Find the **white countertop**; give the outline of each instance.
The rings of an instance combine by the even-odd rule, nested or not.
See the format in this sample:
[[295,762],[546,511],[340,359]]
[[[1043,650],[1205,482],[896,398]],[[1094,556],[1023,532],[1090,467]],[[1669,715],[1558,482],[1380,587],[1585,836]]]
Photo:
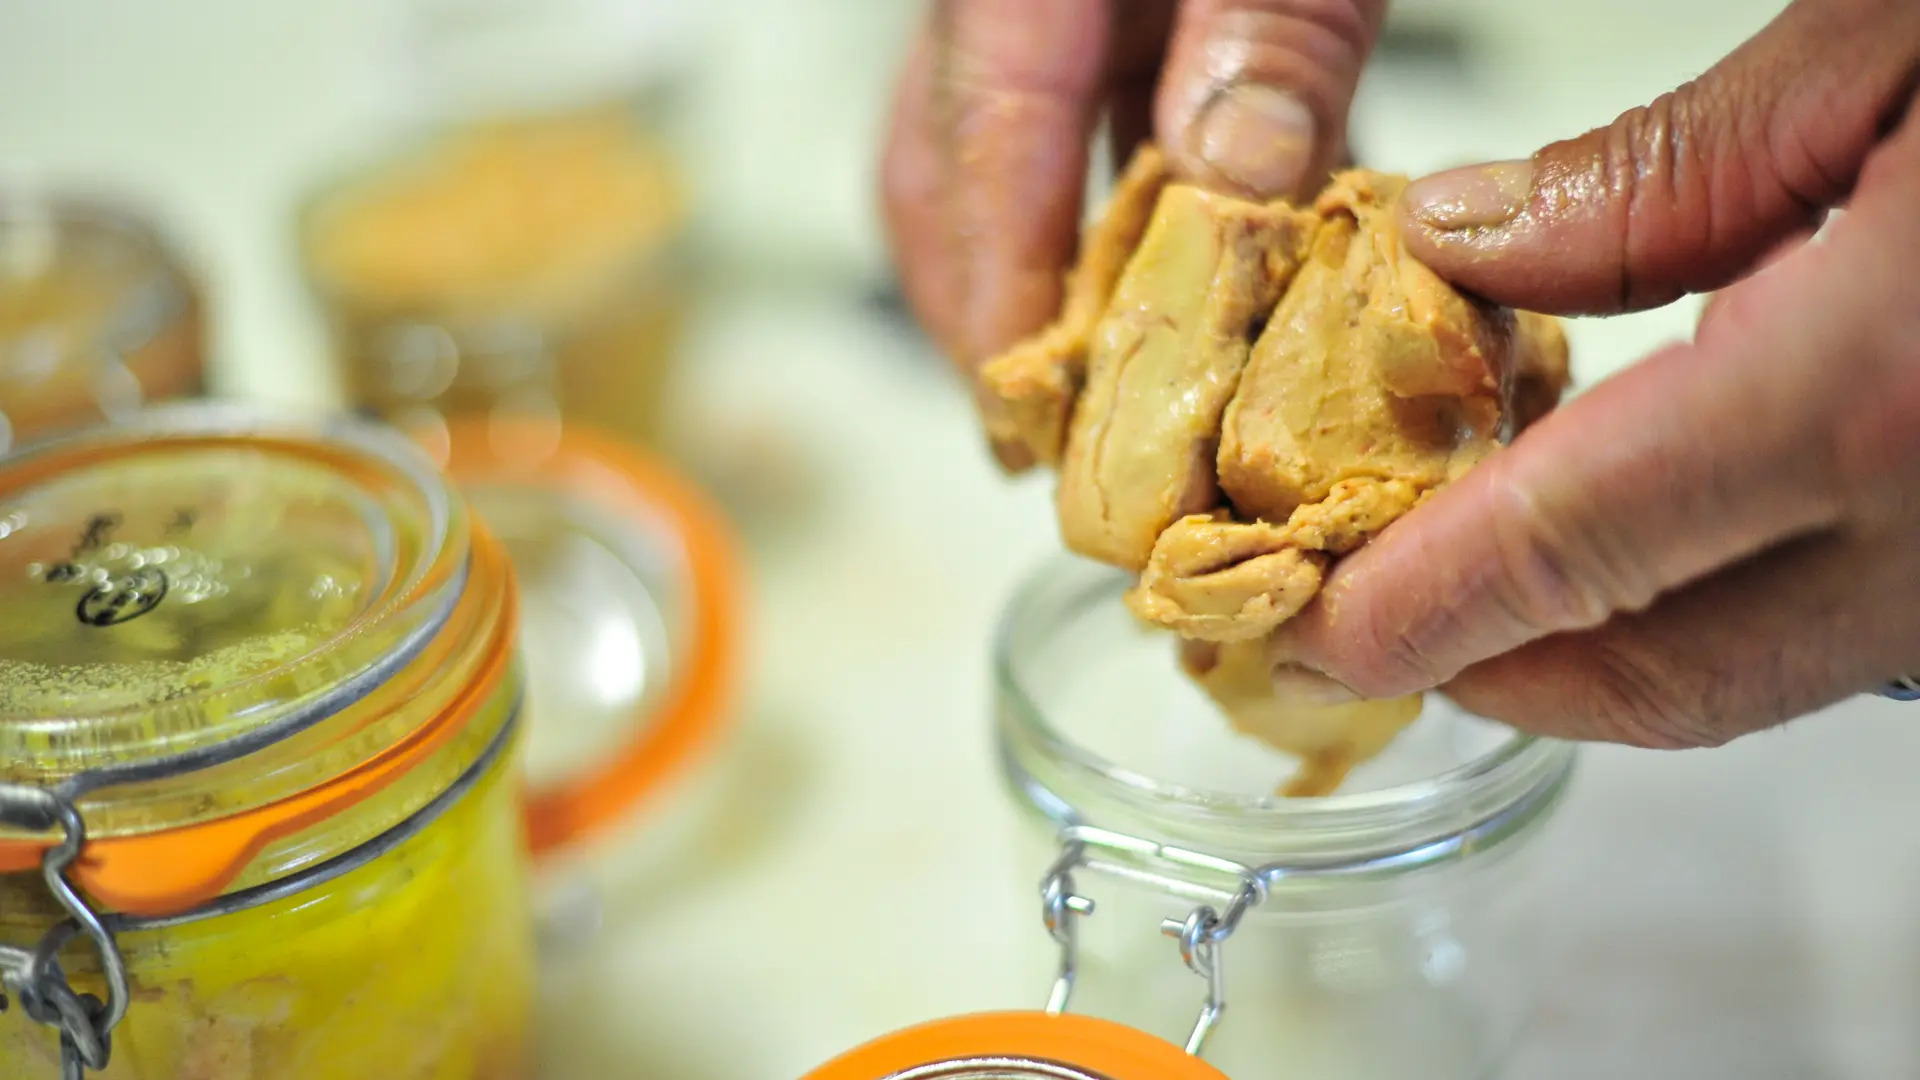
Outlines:
[[[791,1078],[839,1050],[895,1027],[960,1010],[1037,1005],[1050,957],[1032,893],[1040,867],[1022,865],[1010,846],[1011,816],[989,760],[986,648],[997,610],[1018,575],[1055,545],[1042,482],[1004,483],[981,455],[968,407],[918,339],[839,293],[739,289],[704,311],[689,350],[688,402],[733,422],[758,414],[824,484],[814,513],[756,551],[750,701],[726,750],[670,807],[601,853],[608,922],[590,949],[567,960],[549,1014],[558,1077]],[[1713,753],[1590,752],[1555,845],[1557,897],[1570,927],[1542,1024],[1511,1072],[1515,1077],[1920,1077],[1920,784],[1920,711],[1864,700]],[[272,5],[225,0],[156,5],[0,0],[0,158],[152,192],[213,281],[223,385],[241,395],[310,398],[330,391],[317,340],[290,268],[284,213],[316,171],[355,139],[361,48],[379,13],[373,1]],[[807,7],[787,21],[818,49],[775,42],[780,5],[766,5],[760,35],[736,30],[711,65],[728,77],[699,101],[710,139],[696,154],[741,220],[771,230],[783,256],[859,273],[880,251],[863,209],[875,88],[892,66],[871,61],[903,19],[884,5],[854,5],[866,37]],[[1369,82],[1361,130],[1393,168],[1420,169],[1461,157],[1522,152],[1542,138],[1582,128],[1697,71],[1777,4],[1626,4],[1609,17],[1552,4],[1562,33],[1529,37],[1518,12],[1481,0],[1471,6],[1507,50],[1468,86],[1443,90],[1388,73]],[[740,168],[768,123],[769,80],[828,66],[840,74],[808,119],[776,125],[761,153],[818,147],[785,159],[782,193],[752,183]],[[1595,379],[1690,325],[1689,307],[1574,329],[1580,377]],[[712,234],[735,245],[752,228],[720,221]]]

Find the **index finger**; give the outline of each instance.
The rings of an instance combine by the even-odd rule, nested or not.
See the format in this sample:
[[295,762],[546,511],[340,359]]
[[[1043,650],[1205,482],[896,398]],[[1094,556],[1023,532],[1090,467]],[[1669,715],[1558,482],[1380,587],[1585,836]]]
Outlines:
[[1058,0],[1037,4],[1015,0],[939,0],[917,42],[897,98],[882,169],[882,202],[908,299],[935,338],[968,369],[1043,325],[1057,310],[1063,273],[1075,248],[1092,129],[1100,102],[1110,20],[1108,0]]

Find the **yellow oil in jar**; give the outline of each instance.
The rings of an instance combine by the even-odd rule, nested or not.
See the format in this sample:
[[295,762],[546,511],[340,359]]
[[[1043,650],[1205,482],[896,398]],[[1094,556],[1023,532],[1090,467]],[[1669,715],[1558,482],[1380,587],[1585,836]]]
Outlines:
[[[529,1075],[528,1017],[534,976],[524,832],[512,755],[506,755],[440,819],[394,851],[337,881],[266,906],[121,939],[133,985],[131,1008],[114,1037],[112,1062],[102,1080],[521,1080]],[[58,1046],[51,1034],[16,1010],[0,1017],[0,1075],[21,1080],[58,1077]],[[33,874],[0,877],[0,911],[47,910],[44,888]],[[97,971],[81,945],[67,962],[77,988],[105,996]]]
[[[515,606],[503,555],[438,478],[395,437],[300,428],[267,437],[211,412],[189,410],[42,449],[0,471],[0,783],[51,786],[63,777],[215,747],[282,724],[286,735],[219,766],[102,788],[77,803],[90,831],[76,883],[96,902],[116,863],[140,865],[132,850],[186,836],[182,852],[215,875],[211,897],[143,896],[138,881],[113,886],[151,909],[149,924],[117,935],[132,993],[113,1040],[108,1080],[520,1080],[525,1077],[534,946],[518,752],[523,679],[511,656]],[[0,943],[29,948],[63,915],[22,846],[32,838],[0,831]],[[59,1038],[17,1008],[0,1015],[0,1075],[21,1080],[59,1076]],[[97,956],[83,939],[60,953],[74,990],[108,996]],[[243,834],[230,865],[208,855]],[[260,888],[314,882],[264,899]]]

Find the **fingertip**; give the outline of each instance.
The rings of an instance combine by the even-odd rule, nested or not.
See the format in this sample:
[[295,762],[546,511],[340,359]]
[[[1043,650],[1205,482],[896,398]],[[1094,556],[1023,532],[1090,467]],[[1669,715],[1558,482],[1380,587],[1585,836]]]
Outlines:
[[1614,285],[1595,287],[1594,282],[1606,279],[1604,270],[1597,267],[1611,249],[1569,224],[1565,210],[1542,209],[1541,174],[1534,159],[1515,159],[1459,167],[1415,179],[1403,193],[1397,213],[1403,239],[1410,254],[1457,287],[1494,302],[1518,309],[1555,314],[1582,314],[1618,310],[1620,290]]
[[1193,182],[1254,198],[1308,198],[1320,189],[1346,153],[1348,115],[1357,82],[1384,20],[1383,0],[1189,0],[1183,7],[1156,103],[1154,128],[1178,171]]
[[1403,222],[1424,233],[1442,234],[1467,233],[1511,224],[1527,210],[1533,189],[1534,167],[1530,158],[1466,166],[1437,173],[1415,180],[1404,192],[1401,208]]
[[[1405,664],[1398,649],[1381,646],[1377,629],[1381,616],[1368,595],[1352,596],[1346,580],[1337,572],[1314,602],[1276,630],[1267,644],[1267,659],[1274,669],[1277,685],[1286,680],[1286,688],[1296,690],[1313,685],[1324,687],[1327,694],[1347,694],[1349,699],[1387,699],[1431,688],[1438,681],[1418,667]],[[1348,564],[1360,559],[1364,551],[1349,558]]]
[[1228,87],[1214,98],[1179,141],[1175,155],[1184,172],[1211,187],[1259,199],[1295,195],[1307,188],[1309,176],[1318,155],[1319,124],[1310,108],[1294,94],[1276,87],[1245,83]]

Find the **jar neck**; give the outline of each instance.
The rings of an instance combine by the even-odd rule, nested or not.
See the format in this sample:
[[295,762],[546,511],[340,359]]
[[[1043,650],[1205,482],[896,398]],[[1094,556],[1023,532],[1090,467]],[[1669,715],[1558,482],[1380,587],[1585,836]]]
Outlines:
[[[1125,576],[1070,560],[1047,565],[1027,583],[1010,606],[995,645],[997,728],[1003,771],[1020,802],[1060,827],[1083,826],[1226,859],[1246,866],[1391,864],[1396,857],[1465,837],[1478,849],[1524,829],[1554,807],[1570,777],[1576,754],[1574,746],[1514,732],[1457,766],[1396,786],[1319,798],[1294,798],[1191,786],[1111,761],[1054,722],[1047,709],[1061,707],[1054,686],[1107,675],[1096,661],[1077,671],[1059,658],[1062,642],[1096,650],[1108,624],[1088,614],[1119,609]],[[1090,737],[1112,723],[1155,720],[1151,714],[1102,716],[1100,724],[1084,724]]]
[[1523,830],[1556,805],[1572,773],[1576,751],[1568,745],[1519,736],[1488,757],[1431,780],[1368,793],[1317,799],[1261,799],[1182,788],[1114,768],[1061,740],[1013,701],[999,703],[999,744],[1003,774],[1020,803],[1058,827],[1091,826],[1149,842],[1186,848],[1253,866],[1383,864],[1468,836],[1475,851]]

